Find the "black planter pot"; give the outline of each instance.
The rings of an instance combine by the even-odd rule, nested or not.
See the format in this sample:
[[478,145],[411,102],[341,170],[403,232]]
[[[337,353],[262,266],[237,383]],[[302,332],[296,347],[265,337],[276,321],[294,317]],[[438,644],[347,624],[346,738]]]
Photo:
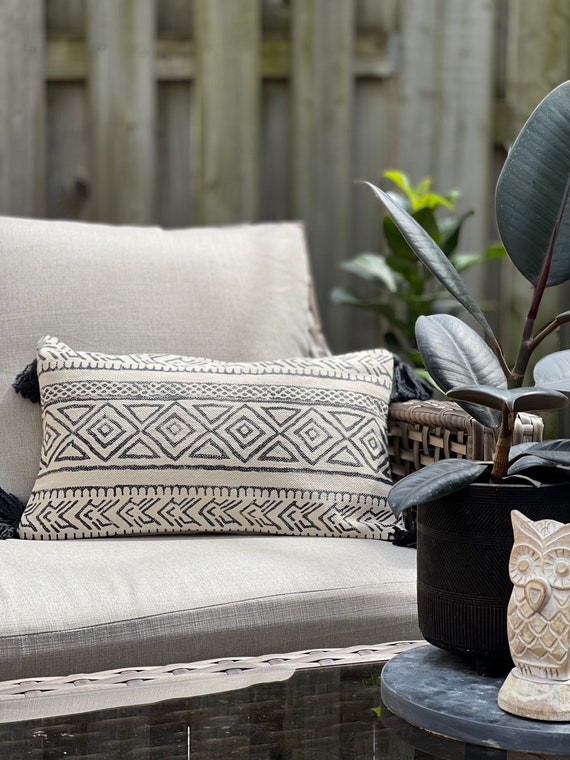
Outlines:
[[419,505],[417,516],[418,610],[420,628],[425,639],[433,645],[471,658],[478,672],[484,675],[505,675],[512,666],[507,639],[506,612],[512,588],[508,572],[509,557],[513,542],[510,512],[515,508],[533,520],[548,518],[565,523],[570,522],[570,483],[559,483],[544,486],[475,484],[449,496]]

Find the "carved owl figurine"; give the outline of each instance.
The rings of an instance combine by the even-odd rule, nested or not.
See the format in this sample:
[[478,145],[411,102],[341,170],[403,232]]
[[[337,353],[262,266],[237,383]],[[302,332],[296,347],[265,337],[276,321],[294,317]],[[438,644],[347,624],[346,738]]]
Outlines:
[[514,585],[508,608],[508,638],[512,658],[522,676],[558,681],[570,679],[570,526],[551,520],[532,521],[516,510],[511,513],[514,535],[514,545],[510,556],[509,571],[511,580]]

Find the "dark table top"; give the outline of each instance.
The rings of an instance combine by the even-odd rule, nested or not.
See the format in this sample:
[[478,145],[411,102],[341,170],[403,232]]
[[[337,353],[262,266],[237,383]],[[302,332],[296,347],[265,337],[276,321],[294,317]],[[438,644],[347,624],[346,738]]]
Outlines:
[[356,664],[332,665],[295,671],[287,680],[260,683],[236,690],[68,715],[0,724],[0,760],[84,758],[120,758],[215,760],[413,760],[481,758],[485,760],[506,760],[505,752],[444,739],[412,727],[383,707],[380,697],[382,662],[364,662]]

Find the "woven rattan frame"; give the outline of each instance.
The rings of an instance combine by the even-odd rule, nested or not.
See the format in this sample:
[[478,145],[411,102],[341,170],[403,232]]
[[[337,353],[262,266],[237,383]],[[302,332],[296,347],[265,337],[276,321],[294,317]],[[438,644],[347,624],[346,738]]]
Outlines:
[[[488,461],[492,459],[496,441],[495,431],[480,424],[453,402],[434,400],[421,401],[410,401],[391,404],[389,412],[389,451],[394,479],[398,479],[417,469],[444,458],[464,458]],[[540,417],[524,413],[518,416],[513,437],[515,443],[542,441],[544,424]]]

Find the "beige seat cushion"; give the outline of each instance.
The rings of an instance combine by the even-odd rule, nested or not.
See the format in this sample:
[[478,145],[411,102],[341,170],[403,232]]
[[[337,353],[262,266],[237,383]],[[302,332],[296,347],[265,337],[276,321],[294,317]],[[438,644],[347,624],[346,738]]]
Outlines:
[[309,297],[310,280],[303,229],[297,222],[167,231],[156,228],[121,227],[0,217],[0,248],[2,252],[0,286],[0,328],[2,361],[0,365],[0,438],[4,444],[0,466],[0,486],[25,501],[29,496],[38,470],[41,438],[39,409],[15,394],[11,387],[16,375],[34,358],[37,342],[44,334],[52,334],[81,350],[100,350],[112,353],[174,353],[234,361],[253,361],[309,355],[312,320]]
[[228,656],[249,656],[314,648],[356,645],[422,637],[417,626],[415,595],[415,552],[386,542],[316,537],[210,536],[92,539],[59,542],[9,540],[2,543],[2,572],[0,576],[0,680],[84,672],[140,665],[159,665]]

